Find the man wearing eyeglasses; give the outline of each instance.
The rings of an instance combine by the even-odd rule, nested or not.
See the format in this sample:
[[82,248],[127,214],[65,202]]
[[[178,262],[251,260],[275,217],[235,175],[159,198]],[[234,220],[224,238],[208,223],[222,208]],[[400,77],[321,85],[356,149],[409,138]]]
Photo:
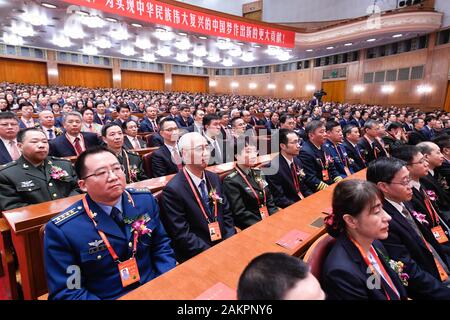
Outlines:
[[160,121],[160,129],[159,134],[163,137],[164,141],[164,145],[157,150],[152,153],[151,158],[151,163],[152,173],[153,177],[159,177],[168,175],[176,173],[182,168],[182,162],[180,154],[178,149],[177,142],[179,135],[179,129],[176,122],[170,118],[166,118]]
[[0,167],[0,210],[2,211],[58,199],[73,195],[80,193],[77,184],[77,178],[72,168],[71,162],[64,159],[48,156],[49,149],[49,145],[47,137],[44,132],[36,128],[28,128],[21,131],[17,134],[17,151],[21,153],[17,159],[5,165]]
[[221,182],[218,175],[205,169],[208,165],[210,154],[210,149],[206,140],[199,132],[190,132],[183,135],[178,142],[178,147],[185,165],[170,181],[162,192],[162,211],[161,218],[168,233],[172,240],[177,259],[181,263],[219,243],[235,234],[233,219],[226,196],[223,192]]
[[125,188],[126,182],[123,170],[115,155],[108,150],[100,148],[95,148],[82,153],[78,158],[74,167],[79,177],[79,187],[87,193],[86,197],[72,205],[50,221],[45,227],[44,254],[50,300],[69,300],[73,299],[84,300],[115,299],[166,272],[174,267],[176,263],[170,241],[160,220],[158,206],[151,192],[147,189]]

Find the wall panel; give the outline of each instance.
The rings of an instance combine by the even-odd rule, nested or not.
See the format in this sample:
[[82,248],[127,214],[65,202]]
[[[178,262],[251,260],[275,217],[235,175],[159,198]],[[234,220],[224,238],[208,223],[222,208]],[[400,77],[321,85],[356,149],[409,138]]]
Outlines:
[[111,88],[113,84],[112,79],[112,70],[110,69],[84,67],[72,65],[63,65],[58,65],[59,79],[59,85],[72,86],[91,87],[93,88],[98,87],[107,88]]
[[175,91],[198,92],[208,92],[209,81],[209,77],[201,77],[181,75],[172,75],[172,90]]
[[48,85],[47,72],[47,67],[45,62],[27,61],[23,60],[9,59],[0,58],[0,82],[5,82],[22,83],[33,84]]
[[327,102],[333,101],[334,102],[338,102],[342,103],[345,102],[346,84],[346,80],[342,80],[338,81],[332,81],[322,82],[322,87],[327,94],[327,95],[323,96],[322,101]]
[[164,74],[156,73],[139,72],[131,71],[127,71],[123,70],[121,73],[121,88],[126,88],[147,90],[164,91]]

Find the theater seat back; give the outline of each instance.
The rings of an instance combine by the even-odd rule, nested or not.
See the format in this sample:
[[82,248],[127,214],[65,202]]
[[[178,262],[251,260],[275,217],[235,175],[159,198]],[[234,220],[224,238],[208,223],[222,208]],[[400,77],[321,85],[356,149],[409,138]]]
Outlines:
[[320,281],[323,267],[325,260],[332,248],[336,240],[328,234],[325,234],[315,241],[305,254],[304,261],[309,264],[311,269],[311,273]]
[[152,165],[152,152],[144,155],[142,158],[143,165],[143,169],[148,178],[153,178]]

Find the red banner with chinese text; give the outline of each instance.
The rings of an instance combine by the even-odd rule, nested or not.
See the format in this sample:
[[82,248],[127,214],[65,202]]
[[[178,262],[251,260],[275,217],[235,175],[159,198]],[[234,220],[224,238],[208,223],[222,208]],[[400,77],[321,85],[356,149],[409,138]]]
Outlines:
[[208,35],[233,39],[248,42],[292,48],[295,44],[295,32],[231,19],[217,16],[176,6],[161,2],[152,0],[63,0],[64,2],[95,9],[110,13],[143,21],[172,27],[178,29]]

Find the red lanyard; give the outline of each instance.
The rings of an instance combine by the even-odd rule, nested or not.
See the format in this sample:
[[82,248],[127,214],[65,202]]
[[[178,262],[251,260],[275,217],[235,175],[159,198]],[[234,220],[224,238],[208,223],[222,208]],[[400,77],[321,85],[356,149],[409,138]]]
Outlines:
[[341,156],[340,147],[337,145],[333,143],[334,146],[338,156],[341,162],[345,167],[346,165],[346,161],[345,163]]
[[[126,151],[122,149],[122,151],[126,160],[126,162],[127,170],[130,181],[130,183],[134,182],[132,178],[131,171],[129,158]],[[137,176],[136,179],[137,181]]]
[[297,168],[294,162],[292,162],[293,168],[295,172],[295,174],[292,170],[292,168],[290,168],[291,173],[295,188],[297,193],[300,191],[300,187],[299,182],[296,176]]
[[[120,263],[119,257],[118,256],[115,251],[112,247],[109,241],[103,231],[97,229],[97,230],[99,234],[106,246],[114,261],[118,263]],[[97,228],[97,224],[92,213],[88,204],[85,196],[82,200],[84,207],[84,209],[96,228]],[[135,230],[134,233],[134,237],[133,254],[132,258],[134,257],[137,250],[137,244],[138,234]],[[127,194],[133,205],[134,207],[134,203],[129,193],[125,191]]]
[[375,147],[376,149],[375,140],[372,142],[370,142],[370,141],[365,135],[364,137],[369,144],[370,147],[372,147],[372,143],[373,143],[373,152],[376,160],[378,157]]
[[[209,220],[210,220],[203,205],[203,204],[198,195],[198,191],[194,186],[186,170],[186,168],[183,168],[183,172],[186,178],[194,195],[199,206],[205,218],[208,222],[209,224]],[[217,203],[217,199],[214,199],[214,216],[216,222],[217,220],[218,208]],[[205,181],[206,179],[206,173],[205,175]]]
[[[389,275],[386,271],[377,254],[372,245],[370,248],[370,252],[373,257],[378,265],[381,272],[384,278],[388,284],[395,293],[400,300],[400,296],[398,291],[392,281],[392,280]],[[367,265],[370,269],[373,274],[378,274],[378,273],[375,268],[370,261],[368,257],[358,242],[356,242],[353,238],[349,236],[350,239],[355,246],[356,246],[364,260]],[[390,296],[387,293],[386,289],[384,287],[383,289],[385,294],[388,300],[391,300]]]
[[241,176],[247,185],[253,193],[258,203],[258,206],[261,206],[266,204],[266,194],[263,186],[262,185],[262,189],[264,197],[264,201],[261,205],[260,199],[257,193],[251,185],[246,177],[242,171],[236,166],[236,169],[237,171]]
[[439,219],[439,217],[432,204],[430,200],[428,195],[422,189],[422,193],[424,196],[424,200],[427,210],[429,213],[431,217],[433,223],[433,227],[434,225],[438,225],[440,224]]

